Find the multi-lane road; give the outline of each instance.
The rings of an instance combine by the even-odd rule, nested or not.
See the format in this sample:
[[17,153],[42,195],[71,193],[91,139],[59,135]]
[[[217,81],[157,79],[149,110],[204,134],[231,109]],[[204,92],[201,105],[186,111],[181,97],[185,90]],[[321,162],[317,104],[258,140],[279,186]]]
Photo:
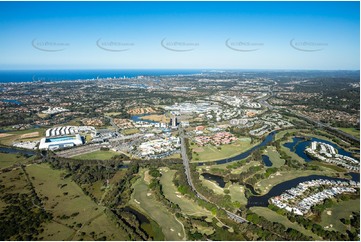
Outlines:
[[223,210],[227,213],[228,217],[235,221],[240,223],[247,222],[249,222],[247,220],[243,218],[238,215],[227,210],[210,201],[205,197],[197,191],[192,181],[191,172],[190,174],[189,160],[187,154],[185,143],[185,139],[183,130],[179,127],[179,133],[181,141],[181,155],[182,157],[186,175],[188,183],[196,194],[197,197],[201,199],[210,203],[212,203],[217,206],[218,209],[222,209]]
[[[296,116],[300,118],[305,119],[310,122],[320,127],[324,127],[329,129],[349,139],[358,142],[356,143],[360,143],[360,142],[359,138],[357,138],[349,134],[342,131],[327,124],[314,120],[309,117],[305,115],[300,114],[293,110],[287,110],[291,113]],[[269,95],[268,95],[264,97],[259,100],[259,103],[265,107],[271,110],[274,109],[278,109],[279,107],[274,106],[268,103],[267,100],[272,97],[274,96],[274,94],[270,86],[269,89]]]

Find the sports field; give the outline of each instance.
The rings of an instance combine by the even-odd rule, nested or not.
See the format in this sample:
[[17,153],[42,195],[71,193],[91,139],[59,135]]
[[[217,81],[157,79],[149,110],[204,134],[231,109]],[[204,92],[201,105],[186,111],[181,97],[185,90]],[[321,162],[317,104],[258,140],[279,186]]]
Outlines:
[[100,151],[96,151],[89,153],[80,155],[72,157],[73,159],[88,160],[108,160],[112,158],[113,156],[118,155],[120,154],[114,151],[108,150],[110,151],[106,151],[98,150]]
[[122,130],[122,134],[126,135],[130,135],[135,134],[140,132],[139,129],[135,128],[129,128],[131,129],[126,129]]

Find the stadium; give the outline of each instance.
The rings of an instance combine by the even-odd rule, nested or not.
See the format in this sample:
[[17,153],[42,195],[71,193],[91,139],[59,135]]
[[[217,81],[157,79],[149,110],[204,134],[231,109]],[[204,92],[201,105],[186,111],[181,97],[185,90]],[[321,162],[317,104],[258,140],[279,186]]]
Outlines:
[[82,132],[92,132],[90,133],[96,132],[95,128],[91,126],[64,126],[62,127],[57,127],[46,130],[46,137],[41,139],[39,146],[39,149],[57,150],[58,149],[76,146],[81,145],[84,143],[83,139],[79,133],[79,131]]
[[49,138],[42,138],[39,145],[39,149],[57,150],[58,149],[75,146],[82,145],[83,143],[82,137],[78,134],[77,134],[73,136],[65,136]]

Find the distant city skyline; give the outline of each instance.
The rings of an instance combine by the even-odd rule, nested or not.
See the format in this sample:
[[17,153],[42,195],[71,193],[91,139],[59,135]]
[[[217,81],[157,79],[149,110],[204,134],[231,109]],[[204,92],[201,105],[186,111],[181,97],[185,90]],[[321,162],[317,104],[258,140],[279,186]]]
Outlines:
[[359,70],[360,62],[360,2],[352,2],[0,2],[1,13],[0,18],[0,70],[15,69],[209,69],[298,70]]

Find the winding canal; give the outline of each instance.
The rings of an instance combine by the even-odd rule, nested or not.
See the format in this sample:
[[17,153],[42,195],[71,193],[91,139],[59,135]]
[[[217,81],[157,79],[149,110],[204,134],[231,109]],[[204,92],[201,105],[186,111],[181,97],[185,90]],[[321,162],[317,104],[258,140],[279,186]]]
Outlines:
[[[319,179],[329,180],[342,181],[349,181],[349,179],[345,179],[329,177],[328,176],[316,175],[309,175],[311,176],[300,177],[280,183],[275,186],[266,194],[262,196],[251,196],[248,200],[247,206],[245,207],[259,206],[266,207],[269,205],[268,200],[272,197],[280,195],[286,190],[287,190],[293,187],[296,187],[299,183],[312,180]],[[360,180],[360,174],[356,173],[351,174],[353,175],[349,174],[352,176],[352,180],[356,182]]]
[[[340,181],[348,181],[348,179],[337,178],[319,175],[312,175],[308,176],[300,177],[290,180],[286,181],[276,185],[266,194],[261,196],[254,190],[253,186],[246,184],[242,184],[254,194],[254,196],[249,197],[247,207],[257,206],[261,206],[265,207],[269,205],[268,200],[272,197],[277,196],[283,193],[284,191],[289,189],[298,185],[299,183],[316,179],[322,179]],[[307,147],[314,141],[326,143],[331,145],[337,150],[339,154],[347,156],[353,156],[350,152],[346,151],[334,143],[324,140],[318,138],[310,137],[294,137],[292,142],[285,143],[284,146],[288,148],[306,161],[306,162],[310,162],[312,159],[304,152]],[[224,164],[230,162],[247,158],[252,152],[260,148],[265,146],[271,142],[275,138],[275,131],[266,136],[263,142],[253,148],[233,157],[212,162],[214,164]],[[216,182],[220,187],[225,188],[225,183],[223,177],[207,173],[203,173],[202,175],[205,179]],[[346,173],[351,176],[353,181],[360,182],[360,173]],[[263,155],[262,158],[263,161],[267,167],[272,166],[272,162],[270,161],[268,156]],[[199,163],[198,166],[207,165],[207,163]]]
[[[266,137],[261,143],[246,151],[233,157],[228,158],[215,161],[209,163],[221,164],[229,163],[230,162],[244,159],[248,157],[251,153],[267,145],[274,140],[274,139],[276,132],[277,131],[274,131],[269,134]],[[209,162],[200,162],[202,163],[197,163],[199,167],[200,166],[207,165],[208,163]]]

